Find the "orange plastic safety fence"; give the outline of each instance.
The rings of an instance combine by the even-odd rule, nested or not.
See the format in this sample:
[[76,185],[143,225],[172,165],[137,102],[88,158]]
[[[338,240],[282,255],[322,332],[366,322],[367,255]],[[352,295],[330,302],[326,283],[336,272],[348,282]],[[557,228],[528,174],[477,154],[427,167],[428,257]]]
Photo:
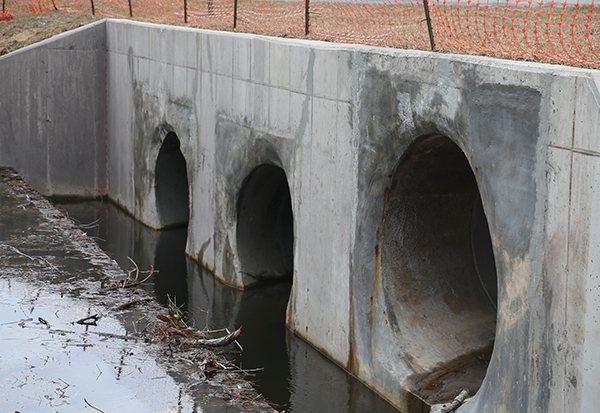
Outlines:
[[233,0],[187,0],[187,8],[188,22],[189,24],[212,28],[230,28],[233,26],[234,14],[234,4]]
[[496,0],[476,2],[468,0],[434,0],[431,4],[433,23],[437,43],[455,51],[473,50],[524,57],[533,56],[555,60],[572,61],[582,63],[600,63],[600,7],[592,4],[571,4],[564,2],[553,2],[514,0],[509,2]]
[[290,34],[297,35],[295,36],[304,34],[304,25],[305,5],[304,1],[290,0],[291,1],[238,0],[237,26],[247,31],[262,33],[282,35]]
[[10,20],[16,17],[14,14],[9,11],[4,11],[0,10],[0,21],[5,20]]
[[[134,18],[159,23],[183,23],[184,19],[184,15],[183,0],[163,0],[157,1],[135,0],[131,0],[131,13]],[[112,3],[115,3],[115,7],[118,3],[122,4],[125,3],[126,11],[125,15],[129,15],[128,2],[119,1],[113,0]]]
[[4,10],[0,8],[0,12],[10,12],[15,15],[26,13],[34,14],[42,12],[50,11],[55,9],[51,0],[4,0],[3,4]]
[[311,4],[311,34],[337,41],[372,44],[380,46],[388,46],[423,49],[429,47],[429,40],[422,1],[409,0],[383,1],[362,1],[351,0],[347,1],[320,1]]
[[[268,34],[302,36],[307,28],[312,38],[334,41],[420,49],[430,49],[430,40],[422,0],[309,0],[307,13],[307,0],[3,0],[5,16],[23,13],[35,13],[58,9],[73,12],[91,12],[104,17],[128,17],[160,23],[183,23],[212,28],[238,28],[245,31]],[[555,61],[600,65],[600,5],[578,3],[574,0],[564,2],[537,0],[427,0],[431,17],[432,31],[438,50],[462,53],[472,51],[500,56],[533,57]]]
[[90,0],[54,0],[59,9],[62,10],[72,12],[79,12],[90,13],[92,12]]

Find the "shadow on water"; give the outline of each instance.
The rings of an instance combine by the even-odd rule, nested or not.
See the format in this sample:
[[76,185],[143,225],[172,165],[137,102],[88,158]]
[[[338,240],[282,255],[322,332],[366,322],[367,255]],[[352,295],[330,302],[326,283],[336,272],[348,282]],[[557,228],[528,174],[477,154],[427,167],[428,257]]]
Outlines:
[[97,202],[86,202],[60,205],[71,217],[85,225],[101,218],[99,225],[83,229],[127,271],[133,267],[128,257],[132,258],[141,270],[148,270],[153,265],[157,272],[145,288],[165,304],[169,297],[178,304],[197,328],[202,329],[208,324],[210,329],[244,327],[240,341],[245,351],[235,355],[236,361],[244,369],[264,368],[253,379],[259,393],[288,412],[349,412],[398,412],[394,408],[319,352],[285,328],[285,313],[291,287],[290,283],[281,283],[247,291],[239,291],[223,285],[214,278],[212,274],[184,255],[187,228],[154,231],[142,225],[114,205]]

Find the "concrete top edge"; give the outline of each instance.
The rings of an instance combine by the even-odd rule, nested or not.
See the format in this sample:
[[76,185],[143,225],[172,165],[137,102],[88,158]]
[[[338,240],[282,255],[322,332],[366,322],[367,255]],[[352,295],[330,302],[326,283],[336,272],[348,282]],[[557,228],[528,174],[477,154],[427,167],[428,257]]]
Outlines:
[[74,34],[82,32],[88,31],[96,27],[104,26],[106,22],[106,18],[98,21],[58,34],[49,38],[33,44],[24,47],[14,51],[6,54],[7,55],[0,56],[0,60],[12,57],[24,53],[26,53],[31,50],[42,47],[47,47],[56,42],[57,41],[68,39],[70,37]]
[[432,58],[472,64],[481,64],[488,66],[506,69],[517,69],[529,72],[553,72],[558,75],[570,74],[598,76],[598,70],[553,64],[503,59],[493,57],[445,53],[408,49],[401,49],[346,43],[333,43],[324,41],[293,38],[287,38],[247,33],[214,30],[152,23],[123,19],[104,19],[111,23],[153,27],[157,27],[167,30],[208,33],[218,36],[228,36],[238,38],[244,38],[263,39],[269,42],[308,46],[324,50],[336,50],[352,52],[371,53],[395,56],[402,58]]

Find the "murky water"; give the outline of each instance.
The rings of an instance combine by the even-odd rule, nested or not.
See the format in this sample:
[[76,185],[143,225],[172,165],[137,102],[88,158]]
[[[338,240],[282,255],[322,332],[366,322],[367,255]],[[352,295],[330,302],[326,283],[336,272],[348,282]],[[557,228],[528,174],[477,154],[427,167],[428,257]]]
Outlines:
[[[108,311],[122,296],[99,294],[98,289],[105,274],[117,271],[104,257],[66,239],[65,234],[58,223],[42,219],[37,208],[32,206],[28,198],[15,196],[4,183],[0,184],[0,412],[70,412],[95,411],[91,406],[106,412],[198,412],[193,400],[181,392],[180,387],[147,352],[153,345],[143,345],[129,338],[121,320]],[[101,315],[97,325],[91,326],[80,325],[74,322],[93,314]]]
[[[89,327],[71,324],[75,320],[86,317],[88,308],[81,308],[77,302],[38,286],[13,280],[0,279],[0,324],[2,352],[0,358],[0,407],[2,411],[45,412],[78,412],[90,405],[100,407],[107,412],[127,411],[132,412],[163,412],[181,405],[181,411],[192,411],[190,398],[181,395],[176,383],[135,345],[121,340],[108,340],[85,330]],[[104,319],[102,332],[124,333],[117,320],[111,320],[113,325],[109,327],[110,320]],[[50,329],[38,321],[40,317],[50,324]]]
[[84,225],[100,220],[99,224],[85,229],[126,271],[133,267],[128,257],[132,258],[141,270],[149,270],[152,264],[158,272],[148,281],[152,284],[146,287],[164,304],[168,297],[182,307],[197,328],[204,328],[207,322],[210,329],[227,327],[233,329],[243,325],[243,335],[240,341],[244,351],[234,356],[243,369],[265,368],[256,372],[254,380],[259,392],[288,412],[304,413],[309,412],[398,412],[394,408],[305,342],[287,330],[284,323],[286,306],[291,286],[287,284],[279,284],[244,292],[229,288],[216,281],[212,275],[184,254],[187,232],[186,228],[158,231],[148,229],[114,206],[97,202],[63,204],[59,207]]

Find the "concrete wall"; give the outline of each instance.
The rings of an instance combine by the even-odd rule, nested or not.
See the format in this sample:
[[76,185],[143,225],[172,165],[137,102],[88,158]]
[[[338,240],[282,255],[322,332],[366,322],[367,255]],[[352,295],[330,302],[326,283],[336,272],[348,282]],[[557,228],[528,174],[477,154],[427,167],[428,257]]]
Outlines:
[[[155,168],[161,144],[169,132],[177,134],[186,163],[190,197],[190,221],[187,252],[227,283],[239,287],[253,285],[255,278],[244,272],[238,252],[237,220],[240,194],[249,175],[262,164],[279,166],[287,176],[294,220],[294,281],[288,309],[288,326],[397,406],[409,412],[426,411],[433,402],[419,387],[425,380],[471,355],[489,360],[489,353],[475,353],[493,342],[493,352],[481,389],[459,412],[587,412],[598,404],[599,385],[598,268],[598,174],[600,97],[597,71],[483,58],[292,40],[109,20],[74,34],[74,38],[98,30],[97,55],[106,57],[106,94],[96,88],[71,100],[61,87],[62,94],[72,107],[100,124],[106,119],[108,196],[150,226],[163,226],[157,206]],[[391,214],[405,195],[426,195],[408,187],[414,176],[431,185],[455,175],[450,161],[446,170],[426,162],[430,153],[446,156],[445,147],[457,147],[480,197],[494,251],[498,290],[497,309],[479,303],[484,293],[469,288],[473,275],[464,274],[447,258],[450,277],[441,270],[414,282],[416,274],[394,275],[398,255],[411,250],[406,268],[444,268],[440,257],[453,257],[452,243],[435,244],[437,224],[417,230],[432,236],[417,238],[406,228],[425,214],[421,211]],[[101,132],[85,133],[86,140],[71,142],[63,132],[40,132],[39,112],[32,112],[36,94],[47,95],[48,83],[65,86],[62,72],[50,72],[41,77],[21,78],[19,87],[1,84],[0,162],[14,165],[43,192],[84,192],[70,177],[80,169],[68,156],[98,143]],[[1,77],[19,79],[22,59],[36,60],[62,38],[0,59]],[[46,164],[23,162],[29,156],[37,156],[38,146],[19,144],[39,139],[65,158],[62,179],[55,181]],[[456,199],[466,203],[478,194],[464,191],[460,179],[453,194],[429,193],[431,199]],[[410,296],[405,293],[407,285],[423,286]],[[86,165],[104,166],[91,154]],[[477,254],[461,247],[462,260]],[[62,125],[68,125],[70,112],[63,112]],[[7,87],[15,97],[5,104]],[[94,71],[97,85],[105,76]],[[106,95],[106,117],[100,108]],[[102,193],[102,186],[96,184],[93,193]],[[408,249],[413,241],[424,247]]]
[[[352,154],[351,78],[347,52],[338,46],[315,49],[304,43],[273,42],[265,37],[219,33],[114,21],[107,21],[109,196],[151,226],[160,226],[156,211],[153,176],[158,151],[167,131],[174,131],[180,139],[182,152],[187,161],[191,212],[187,252],[227,283],[238,287],[251,284],[252,278],[241,272],[236,243],[236,203],[245,178],[258,166],[268,163],[281,167],[286,172],[293,205],[295,244],[294,289],[290,312],[290,324],[318,348],[325,349],[338,362],[345,363],[349,353],[350,291],[349,287],[353,181]],[[340,67],[333,70],[328,66],[340,62]]]
[[93,197],[106,193],[106,40],[104,22],[99,22],[22,49],[0,59],[0,163],[11,165],[21,171],[23,177],[35,187],[46,195]]

